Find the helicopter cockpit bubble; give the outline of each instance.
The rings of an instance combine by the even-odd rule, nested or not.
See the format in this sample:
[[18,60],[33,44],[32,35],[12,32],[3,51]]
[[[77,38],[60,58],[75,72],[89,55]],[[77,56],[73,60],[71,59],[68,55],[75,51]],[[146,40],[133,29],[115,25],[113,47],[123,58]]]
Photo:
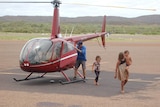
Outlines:
[[50,58],[51,60],[53,49],[53,43],[50,39],[42,38],[35,38],[37,39],[33,39],[27,42],[24,46],[21,52],[20,57],[20,64],[21,64],[25,62],[29,62],[29,63],[34,65],[36,64],[40,64],[45,62],[49,62]]

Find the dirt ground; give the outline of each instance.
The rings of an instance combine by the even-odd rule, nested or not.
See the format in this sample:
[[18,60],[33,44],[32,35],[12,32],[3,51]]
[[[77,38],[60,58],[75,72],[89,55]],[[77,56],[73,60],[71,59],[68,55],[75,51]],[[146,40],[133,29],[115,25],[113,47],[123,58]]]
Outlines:
[[[94,77],[94,75],[91,75],[91,65],[94,60],[96,55],[100,55],[102,57],[101,68],[102,72],[101,74],[100,85],[96,87],[97,86],[91,85],[93,81],[89,81],[88,84],[91,82],[88,86],[81,83],[76,83],[73,85],[64,85],[66,86],[55,85],[58,87],[57,90],[49,90],[54,87],[49,85],[41,84],[42,91],[38,91],[40,90],[38,84],[34,83],[29,86],[28,83],[16,83],[10,80],[13,75],[24,76],[24,72],[19,68],[19,55],[22,48],[26,41],[0,41],[0,79],[1,83],[0,94],[0,107],[61,107],[115,107],[119,106],[128,107],[159,107],[160,103],[160,46],[160,42],[156,40],[160,38],[158,37],[156,38],[151,38],[154,40],[147,42],[149,41],[131,41],[133,40],[122,42],[123,41],[117,42],[106,42],[107,47],[104,49],[100,47],[96,41],[90,41],[84,43],[87,48],[87,71],[88,77]],[[127,85],[128,92],[124,94],[119,93],[120,88],[119,87],[120,84],[118,80],[113,79],[115,68],[116,60],[117,62],[118,53],[125,50],[130,50],[130,56],[132,57],[133,63],[130,67],[130,77],[129,82]],[[71,91],[74,91],[76,88],[79,92],[72,93]],[[31,89],[20,89],[23,87]],[[14,75],[13,70],[17,70]],[[105,76],[105,72],[109,76]],[[79,91],[76,87],[80,87]],[[63,93],[59,91],[63,89]],[[106,82],[102,81],[106,79]],[[50,91],[47,94],[47,90]],[[84,90],[87,93],[83,93]],[[150,40],[150,38],[145,39]],[[18,87],[18,89],[15,88]]]

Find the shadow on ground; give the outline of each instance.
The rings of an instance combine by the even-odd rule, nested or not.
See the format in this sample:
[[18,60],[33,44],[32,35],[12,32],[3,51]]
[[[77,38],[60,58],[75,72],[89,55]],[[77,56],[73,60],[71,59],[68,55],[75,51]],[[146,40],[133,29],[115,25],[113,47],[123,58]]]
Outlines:
[[[114,77],[114,72],[108,71],[102,71],[100,75],[100,79],[99,81],[100,85],[99,86],[95,86],[93,83],[95,75],[95,74],[90,71],[87,71],[87,78],[86,82],[81,82],[64,85],[60,84],[59,81],[60,80],[65,81],[64,77],[60,73],[56,72],[58,73],[47,74],[44,78],[33,80],[26,81],[20,82],[16,82],[12,79],[15,77],[18,79],[24,78],[26,77],[24,76],[29,74],[22,71],[19,69],[11,69],[13,70],[2,71],[0,72],[4,72],[1,74],[0,75],[0,83],[1,85],[0,90],[19,91],[26,92],[28,92],[49,93],[65,94],[76,95],[94,96],[99,97],[108,97],[118,95],[120,92],[120,81],[116,79],[112,78]],[[139,74],[133,73],[131,74],[130,75],[130,80],[126,86],[125,89],[126,89],[126,93],[136,92],[142,90],[143,90],[149,86],[149,85],[158,79],[155,79],[160,77],[160,75],[152,74]],[[73,72],[71,69],[70,71],[66,71],[67,75],[69,75],[71,79],[72,78]],[[51,83],[50,84],[50,80],[52,80],[55,82]],[[38,75],[36,74],[37,75],[32,75],[34,76]],[[4,73],[6,73],[7,71],[7,74]]]

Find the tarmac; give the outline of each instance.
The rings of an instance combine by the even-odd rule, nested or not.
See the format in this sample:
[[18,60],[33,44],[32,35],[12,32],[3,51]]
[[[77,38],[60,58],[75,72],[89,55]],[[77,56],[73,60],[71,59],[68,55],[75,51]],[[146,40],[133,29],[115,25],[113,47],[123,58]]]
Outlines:
[[[12,41],[0,40],[0,85],[0,107],[116,107],[120,106],[127,107],[159,107],[160,103],[160,54],[160,42],[156,42],[153,40],[152,42],[140,41],[133,41],[133,40],[122,42],[114,42],[114,41],[106,43],[107,47],[105,49],[99,45],[96,41],[91,41],[83,43],[87,49],[87,78],[86,82],[80,82],[64,85],[60,84],[59,80],[65,81],[63,75],[58,72],[48,74],[43,78],[32,80],[20,82],[16,82],[12,79],[15,78],[20,79],[25,77],[29,73],[22,71],[19,67],[19,55],[22,48],[26,41]],[[125,87],[125,93],[123,94],[120,93],[120,82],[118,79],[114,79],[115,67],[117,60],[119,52],[123,52],[125,50],[129,50],[134,64],[131,65],[129,70],[130,74],[129,81]],[[102,56],[101,66],[101,70],[99,82],[99,86],[94,85],[94,81],[95,75],[91,70],[91,66],[95,59],[96,54]],[[73,72],[75,72],[71,69],[64,72],[71,78],[73,78]],[[41,74],[35,74],[32,76],[37,76]],[[82,72],[80,66],[79,71]]]

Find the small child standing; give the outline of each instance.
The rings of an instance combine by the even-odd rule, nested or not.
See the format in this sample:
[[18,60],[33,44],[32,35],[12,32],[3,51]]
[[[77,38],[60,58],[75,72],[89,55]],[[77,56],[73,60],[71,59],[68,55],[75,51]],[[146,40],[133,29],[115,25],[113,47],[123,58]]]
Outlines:
[[129,52],[130,51],[126,50],[124,52],[124,58],[125,56],[127,66],[130,66],[132,63],[132,59],[129,54]]
[[96,56],[95,61],[92,66],[92,72],[95,72],[96,76],[95,81],[94,79],[95,85],[99,85],[98,82],[100,71],[100,65],[101,57],[100,56]]
[[129,51],[127,49],[125,52],[124,50],[124,55],[126,62],[126,67],[127,65],[126,70],[127,77],[124,84],[124,85],[128,82],[129,72],[129,67],[132,63],[132,59],[129,54]]

